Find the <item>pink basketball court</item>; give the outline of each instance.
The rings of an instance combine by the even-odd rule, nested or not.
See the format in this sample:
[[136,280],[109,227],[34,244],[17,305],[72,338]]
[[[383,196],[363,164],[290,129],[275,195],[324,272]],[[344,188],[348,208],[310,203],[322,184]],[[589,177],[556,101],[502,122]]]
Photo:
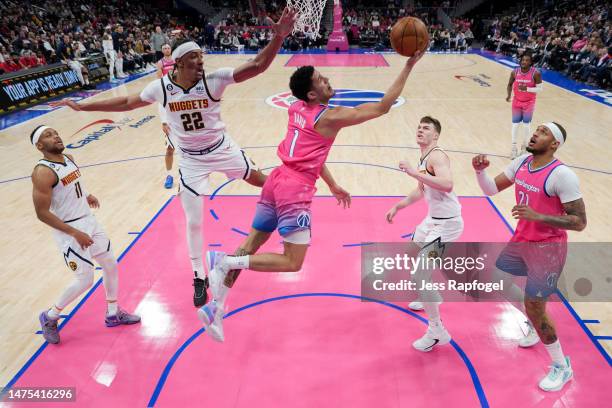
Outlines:
[[[563,338],[565,351],[572,357],[575,375],[572,385],[560,393],[544,393],[535,384],[544,374],[549,358],[541,346],[519,351],[516,343],[521,334],[519,320],[507,303],[445,303],[440,310],[454,341],[427,354],[413,350],[410,343],[426,329],[426,319],[399,304],[365,301],[360,297],[360,246],[368,242],[404,241],[425,214],[424,204],[399,214],[394,224],[386,224],[384,214],[398,197],[356,197],[350,210],[341,210],[332,197],[317,197],[313,204],[313,241],[302,271],[294,273],[262,273],[244,271],[231,294],[225,324],[226,343],[215,343],[203,333],[191,300],[192,291],[180,200],[171,198],[128,249],[120,261],[122,305],[142,315],[142,324],[108,329],[103,325],[104,303],[103,290],[98,286],[61,328],[62,344],[55,346],[44,344],[17,376],[14,386],[76,386],[76,401],[69,406],[98,407],[118,406],[305,407],[323,406],[382,407],[505,407],[548,406],[594,407],[611,398],[606,378],[611,368],[561,301],[548,306]],[[206,200],[205,246],[233,252],[248,231],[257,196],[216,196]],[[510,238],[510,230],[488,199],[481,197],[461,197],[466,228],[462,240],[500,241]],[[279,250],[283,246],[275,235],[264,249]]]

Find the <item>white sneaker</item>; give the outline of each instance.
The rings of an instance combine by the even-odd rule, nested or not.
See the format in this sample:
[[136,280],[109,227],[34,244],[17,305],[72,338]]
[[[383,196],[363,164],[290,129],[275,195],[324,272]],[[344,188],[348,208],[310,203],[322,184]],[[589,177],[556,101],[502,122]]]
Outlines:
[[219,297],[221,287],[230,268],[223,262],[226,256],[225,252],[215,251],[206,251],[206,259],[210,288],[214,299]]
[[511,151],[510,159],[514,159],[519,156],[519,152],[517,147],[516,144],[513,144]]
[[524,348],[528,348],[533,346],[539,342],[540,340],[539,336],[536,331],[532,325],[529,321],[525,321],[528,327],[528,333],[523,337],[519,339],[518,344],[520,347]]
[[417,340],[413,342],[413,347],[418,350],[424,352],[428,352],[432,350],[434,346],[447,344],[451,341],[451,337],[447,330],[442,326],[436,328],[429,326],[424,336]]
[[550,392],[554,391],[558,391],[562,389],[565,384],[573,378],[573,371],[571,367],[569,356],[564,357],[566,361],[566,365],[567,366],[563,367],[555,363],[550,367],[550,370],[546,377],[545,377],[540,381],[539,386],[542,390]]
[[214,340],[220,342],[224,342],[224,336],[222,324],[224,309],[222,305],[218,305],[216,301],[213,300],[197,310],[198,317],[202,322],[205,329],[205,333],[209,335]]
[[409,308],[410,309],[414,311],[420,311],[424,310],[424,307],[422,302],[418,301],[412,301],[414,302],[410,302],[408,306]]

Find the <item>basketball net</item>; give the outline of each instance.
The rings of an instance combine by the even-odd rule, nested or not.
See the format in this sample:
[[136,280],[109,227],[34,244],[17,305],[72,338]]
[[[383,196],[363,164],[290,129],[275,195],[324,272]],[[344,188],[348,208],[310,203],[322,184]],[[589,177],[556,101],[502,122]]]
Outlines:
[[315,39],[319,36],[319,29],[323,11],[328,0],[287,0],[287,6],[296,10],[298,16],[292,33],[301,32],[307,34],[311,34],[312,38]]

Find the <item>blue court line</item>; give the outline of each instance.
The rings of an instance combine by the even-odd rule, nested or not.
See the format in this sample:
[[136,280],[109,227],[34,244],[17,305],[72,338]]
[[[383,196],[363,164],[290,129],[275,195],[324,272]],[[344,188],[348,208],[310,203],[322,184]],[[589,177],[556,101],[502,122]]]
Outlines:
[[612,340],[612,336],[593,336],[598,340]]
[[222,244],[220,243],[212,243],[207,246],[211,247],[222,247]]
[[[49,344],[45,341],[35,353],[30,358],[0,392],[0,401],[8,391],[34,362]],[[136,237],[121,254],[117,259],[119,263],[121,260],[142,236],[163,211],[170,203],[175,196],[171,196],[147,224],[143,229],[141,234]],[[86,301],[95,291],[102,282],[102,278],[100,278],[87,293],[59,326],[57,330],[61,330],[71,319]]]
[[[267,303],[295,298],[308,297],[338,297],[376,303],[395,309],[412,317],[427,325],[429,321],[415,313],[391,303],[380,300],[351,294],[337,293],[303,293],[269,298],[243,306],[228,313],[223,317],[226,319],[245,310]],[[188,346],[204,332],[204,329],[199,329],[181,345],[170,359],[164,368],[149,400],[148,407],[154,407],[170,373],[175,363]],[[475,369],[468,356],[453,339],[450,343],[460,356],[467,368],[471,378],[474,387],[480,402],[480,406],[484,408],[488,408],[489,404],[484,390]]]
[[408,238],[413,236],[413,233],[409,233],[409,234],[402,235],[401,238]]
[[[592,333],[585,324],[585,322],[595,322],[599,323],[599,320],[582,320],[579,315],[560,291],[557,288],[556,293],[571,314],[586,334],[590,339],[596,348],[612,368],[612,358],[597,340]],[[510,225],[505,218],[501,213],[493,201],[487,196],[488,201],[495,210],[498,215],[504,222],[512,234],[514,234],[514,229]]]
[[591,323],[598,324],[601,322],[598,320],[590,319],[586,319],[581,321],[585,323]]
[[128,232],[129,235],[137,235],[141,234],[141,232]]
[[235,227],[231,228],[231,230],[235,232],[244,236],[248,236],[249,235],[248,233],[241,230],[237,228],[233,228]]
[[213,209],[208,210],[210,211],[210,213],[215,220],[219,220],[219,218]]
[[363,242],[365,243],[360,243],[346,244],[341,245],[344,247],[356,247],[369,246],[374,244],[374,242]]

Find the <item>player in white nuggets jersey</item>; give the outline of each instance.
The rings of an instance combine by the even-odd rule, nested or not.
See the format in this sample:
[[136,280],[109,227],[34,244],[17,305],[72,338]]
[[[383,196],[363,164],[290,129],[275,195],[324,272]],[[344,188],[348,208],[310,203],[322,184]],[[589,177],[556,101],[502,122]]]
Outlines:
[[222,68],[204,75],[202,49],[192,41],[175,46],[172,56],[175,61],[175,70],[161,78],[153,81],[139,94],[113,98],[103,101],[81,104],[66,100],[52,104],[52,106],[66,105],[76,110],[91,111],[128,111],[157,102],[164,106],[171,135],[175,137],[181,157],[179,166],[180,184],[179,192],[186,217],[188,249],[195,277],[193,302],[196,307],[204,305],[207,300],[208,279],[204,270],[202,258],[203,235],[202,230],[203,202],[200,196],[207,191],[209,175],[212,171],[222,172],[229,178],[243,179],[254,186],[263,186],[266,177],[247,157],[226,132],[225,125],[220,116],[222,94],[228,85],[245,81],[265,71],[274,59],[287,35],[292,31],[296,18],[296,12],[287,8],[273,28],[275,33],[268,45],[254,58],[236,68]]
[[[418,187],[388,211],[386,215],[387,221],[391,223],[398,210],[402,209],[424,198],[428,206],[428,213],[426,217],[416,228],[413,239],[418,248],[411,248],[416,253],[424,253],[427,257],[433,250],[441,257],[444,246],[439,244],[455,241],[462,235],[464,223],[461,214],[461,206],[453,190],[453,184],[449,158],[437,145],[441,129],[440,121],[426,115],[420,121],[417,131],[416,141],[421,150],[421,158],[417,169],[413,168],[409,163],[404,161],[400,162],[400,169],[418,181]],[[426,352],[431,351],[434,346],[449,343],[452,338],[442,324],[439,311],[439,304],[442,300],[438,292],[434,290],[419,290],[419,301],[412,302],[409,307],[414,310],[425,310],[428,316],[429,326],[424,336],[413,343],[415,349]],[[414,278],[419,289],[424,282],[430,282],[432,271],[425,269],[416,270]]]
[[94,278],[94,260],[103,268],[103,279],[107,303],[106,326],[111,327],[123,324],[132,324],[140,322],[140,317],[127,313],[119,308],[117,303],[118,289],[118,279],[117,262],[112,253],[109,239],[90,211],[90,207],[98,208],[99,201],[85,190],[80,171],[71,156],[62,154],[64,146],[56,130],[46,126],[39,126],[31,133],[31,142],[44,156],[35,167],[32,176],[34,205],[37,216],[41,221],[54,228],[54,237],[67,265],[74,273],[74,279],[48,311],[43,311],[39,316],[44,338],[50,343],[56,344],[60,341],[57,324],[62,310],[91,286]]

